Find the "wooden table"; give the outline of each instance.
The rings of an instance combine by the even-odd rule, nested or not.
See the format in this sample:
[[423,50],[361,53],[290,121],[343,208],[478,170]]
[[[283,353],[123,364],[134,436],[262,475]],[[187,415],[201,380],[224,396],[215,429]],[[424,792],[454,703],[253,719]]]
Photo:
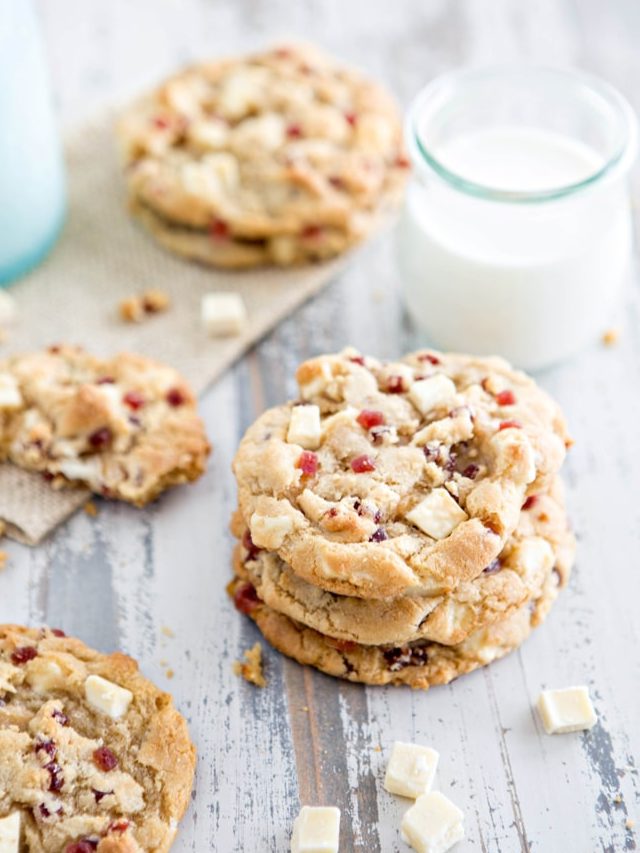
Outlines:
[[[231,663],[258,639],[255,628],[231,608],[225,594],[232,543],[227,524],[236,496],[229,464],[243,430],[262,409],[294,394],[293,371],[300,358],[350,343],[383,357],[398,355],[418,343],[401,309],[390,239],[372,244],[348,273],[281,326],[209,391],[201,406],[216,449],[208,472],[196,486],[174,491],[145,512],[101,502],[96,520],[81,513],[36,550],[9,545],[10,565],[0,578],[0,621],[58,624],[100,650],[123,648],[139,660],[145,673],[172,692],[189,721],[199,752],[197,786],[174,850],[259,853],[288,850],[289,829],[301,803],[338,805],[343,811],[341,851],[406,851],[397,829],[406,804],[384,792],[381,781],[390,744],[395,738],[432,744],[442,753],[439,785],[465,810],[467,838],[456,850],[550,853],[632,850],[637,837],[624,820],[640,817],[640,788],[634,756],[640,746],[639,523],[640,321],[636,293],[628,298],[619,345],[608,350],[597,344],[570,363],[539,376],[566,408],[576,442],[565,470],[572,515],[579,539],[579,559],[571,584],[546,623],[519,652],[485,670],[425,694],[403,689],[368,689],[330,679],[267,651],[268,689],[258,690],[233,676]],[[598,0],[398,0],[318,0],[301,3],[269,0],[94,0],[90,3],[40,1],[63,121],[71,125],[104,103],[120,99],[189,58],[261,44],[282,33],[305,33],[386,80],[404,103],[432,75],[455,66],[518,59],[577,65],[604,75],[640,106],[640,5],[632,0],[603,3]],[[551,738],[543,734],[531,708],[541,687],[589,683],[600,719],[592,733]]]

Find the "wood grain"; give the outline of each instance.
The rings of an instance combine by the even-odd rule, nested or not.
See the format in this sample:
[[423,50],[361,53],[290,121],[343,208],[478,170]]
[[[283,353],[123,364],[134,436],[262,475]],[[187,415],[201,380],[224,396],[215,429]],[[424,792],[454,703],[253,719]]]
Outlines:
[[[0,621],[58,624],[100,649],[124,648],[139,659],[145,672],[171,691],[189,720],[199,751],[197,788],[174,850],[180,853],[286,851],[292,821],[301,803],[332,803],[343,808],[342,851],[376,853],[406,852],[397,830],[406,803],[383,792],[381,781],[390,744],[397,738],[433,744],[442,753],[438,784],[465,810],[467,838],[458,849],[488,853],[635,850],[638,834],[625,826],[626,817],[640,819],[640,788],[636,761],[640,744],[640,639],[638,627],[640,527],[638,427],[640,420],[640,312],[635,285],[619,318],[622,334],[619,345],[608,350],[596,344],[576,359],[538,378],[565,406],[576,441],[566,469],[570,508],[580,543],[578,564],[569,589],[544,626],[517,653],[487,669],[425,694],[402,689],[362,689],[303,669],[268,649],[266,653],[267,690],[257,690],[233,677],[230,664],[258,639],[256,630],[230,608],[224,593],[232,541],[226,525],[236,497],[229,464],[241,433],[259,410],[294,393],[293,371],[300,358],[350,343],[386,358],[424,342],[406,322],[399,297],[390,235],[366,248],[357,265],[277,329],[253,353],[227,373],[203,399],[203,412],[216,449],[208,473],[196,486],[174,492],[144,513],[100,502],[96,520],[81,514],[36,551],[10,544],[10,565],[0,578]],[[555,64],[576,64],[605,76],[640,106],[640,6],[632,0],[537,0],[536,4],[510,0],[313,0],[298,4],[279,0],[95,0],[90,5],[61,0],[41,4],[61,116],[68,125],[92,113],[96,106],[120,99],[190,58],[261,44],[285,32],[311,37],[386,80],[404,104],[429,77],[454,66],[520,59]],[[531,709],[540,688],[584,682],[591,686],[600,720],[589,734],[552,738],[544,734]]]

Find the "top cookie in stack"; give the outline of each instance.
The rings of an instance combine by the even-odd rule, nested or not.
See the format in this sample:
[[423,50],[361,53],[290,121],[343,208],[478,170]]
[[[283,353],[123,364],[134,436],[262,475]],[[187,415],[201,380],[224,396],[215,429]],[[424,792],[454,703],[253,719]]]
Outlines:
[[[297,657],[334,673],[330,659],[334,640],[352,646],[348,672],[334,672],[360,681],[405,681],[425,687],[486,661],[487,649],[513,648],[542,617],[568,575],[574,549],[556,476],[569,439],[559,407],[530,379],[501,360],[420,352],[394,363],[381,363],[351,350],[306,361],[297,372],[301,401],[266,411],[246,433],[234,463],[239,489],[239,511],[232,526],[244,544],[236,554],[236,581],[233,590],[240,608],[252,614],[272,642]],[[389,655],[396,665],[404,653],[413,672],[387,678],[405,667],[397,665],[381,677],[379,668]],[[425,659],[436,660],[438,672],[424,677]],[[423,672],[416,672],[414,645],[421,649]],[[424,653],[424,641],[441,646],[437,655]],[[456,664],[442,668],[443,653],[448,664],[453,654]]]
[[119,124],[132,212],[167,249],[215,266],[241,268],[267,264],[290,265],[336,256],[368,234],[384,210],[399,199],[409,165],[402,151],[401,124],[394,102],[381,87],[308,45],[284,45],[255,55],[200,64],[184,71],[132,106]]

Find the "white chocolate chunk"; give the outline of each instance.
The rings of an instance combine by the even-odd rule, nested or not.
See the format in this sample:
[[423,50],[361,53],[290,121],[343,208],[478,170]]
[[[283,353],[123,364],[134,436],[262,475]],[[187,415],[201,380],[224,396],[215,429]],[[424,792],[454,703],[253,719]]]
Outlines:
[[250,522],[250,530],[252,541],[259,547],[271,550],[276,549],[281,546],[286,536],[290,533],[293,528],[293,522],[291,518],[285,515],[281,516],[268,516],[262,515],[256,512],[252,516]]
[[95,461],[85,461],[81,459],[68,459],[60,461],[57,465],[57,471],[69,480],[74,481],[82,481],[92,485],[98,484],[99,464]]
[[410,743],[395,742],[392,751],[388,764],[384,782],[384,786],[389,792],[414,799],[429,792],[432,786],[439,758],[438,752],[428,747]]
[[591,729],[598,720],[590,698],[588,687],[584,686],[576,686],[560,689],[543,691],[539,697],[537,706],[545,731],[549,734],[565,733]]
[[22,404],[22,398],[18,384],[14,377],[8,373],[0,373],[0,409],[18,409]]
[[415,407],[424,415],[438,408],[450,407],[454,405],[456,400],[456,386],[449,378],[440,374],[425,379],[415,381],[408,390],[408,395]]
[[0,326],[6,326],[12,324],[16,318],[17,310],[15,300],[11,295],[0,288]]
[[21,821],[20,812],[17,811],[9,814],[6,818],[0,819],[0,853],[19,853],[20,849]]
[[440,792],[431,792],[418,798],[415,803],[404,815],[401,824],[401,834],[404,841],[412,846],[417,853],[445,853],[464,837],[463,812]]
[[247,317],[244,302],[238,294],[227,292],[205,294],[202,299],[201,308],[201,317],[204,328],[212,336],[227,336],[240,334],[245,327]]
[[299,405],[292,408],[290,421],[287,436],[287,442],[300,445],[302,447],[309,450],[314,450],[319,447],[321,436],[320,410],[318,406],[314,405]]
[[85,696],[91,706],[114,719],[122,717],[126,712],[133,698],[133,694],[127,689],[113,683],[97,675],[90,675],[85,682]]
[[295,821],[291,843],[291,853],[338,853],[339,843],[340,810],[335,807],[314,807],[304,806]]
[[467,514],[444,488],[436,488],[427,497],[406,514],[406,519],[416,526],[428,535],[438,540],[447,537],[460,523],[468,518]]
[[27,681],[34,691],[38,693],[46,693],[49,691],[63,686],[63,673],[61,667],[54,661],[39,657],[29,662],[27,669]]

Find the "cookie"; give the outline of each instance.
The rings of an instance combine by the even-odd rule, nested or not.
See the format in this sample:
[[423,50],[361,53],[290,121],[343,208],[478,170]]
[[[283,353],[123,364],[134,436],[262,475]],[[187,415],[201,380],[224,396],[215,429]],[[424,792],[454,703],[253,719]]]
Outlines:
[[393,363],[382,363],[349,349],[341,354],[321,356],[303,363],[297,371],[300,400],[268,410],[247,430],[234,461],[240,513],[255,546],[276,554],[301,578],[332,593],[366,598],[445,594],[480,575],[498,556],[515,527],[527,496],[548,490],[564,458],[568,435],[560,409],[533,381],[501,360],[419,352]]
[[240,268],[272,264],[286,266],[329,258],[340,254],[371,232],[385,212],[397,204],[406,180],[408,162],[402,150],[402,128],[396,105],[384,90],[353,69],[347,68],[310,45],[288,44],[248,56],[205,63],[184,70],[131,106],[118,126],[132,213],[162,244],[175,253],[218,267]]
[[327,636],[364,645],[403,644],[423,639],[446,645],[459,644],[473,631],[504,618],[527,602],[539,597],[550,573],[556,571],[561,588],[567,584],[575,549],[574,537],[568,528],[559,481],[550,494],[538,496],[522,512],[518,526],[498,558],[477,578],[460,584],[450,595],[415,596],[378,600],[335,595],[303,580],[274,554],[256,548],[246,535],[234,551],[234,570],[239,577],[250,582],[261,600],[272,609]]
[[134,661],[121,653],[103,655],[58,631],[0,625],[0,818],[19,813],[24,849],[36,853],[144,853],[168,851],[189,801],[194,776],[195,754],[184,719],[175,709],[171,699],[140,674]]
[[373,685],[404,685],[422,689],[448,683],[459,676],[491,663],[517,648],[544,619],[557,595],[559,578],[553,572],[548,575],[540,597],[514,610],[510,615],[472,633],[459,645],[447,645],[426,641],[419,641],[399,646],[384,645],[374,646],[331,638],[272,609],[262,602],[250,585],[239,579],[232,581],[228,588],[239,609],[251,617],[267,641],[280,652],[302,664],[311,666],[331,676]]
[[42,352],[15,356],[0,362],[0,460],[7,460],[25,469],[43,472],[55,485],[82,484],[98,494],[143,506],[170,486],[195,480],[203,473],[210,448],[191,390],[175,370],[138,355],[120,354],[111,359],[97,359],[79,348],[58,345]]

